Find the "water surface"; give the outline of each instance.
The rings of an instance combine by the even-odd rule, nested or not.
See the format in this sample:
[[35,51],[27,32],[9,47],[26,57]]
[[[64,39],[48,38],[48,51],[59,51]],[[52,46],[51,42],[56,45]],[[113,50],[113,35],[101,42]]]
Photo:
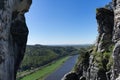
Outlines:
[[62,79],[64,75],[72,70],[77,60],[78,56],[79,55],[73,55],[75,56],[71,56],[61,67],[48,76],[45,80],[61,80],[61,77]]

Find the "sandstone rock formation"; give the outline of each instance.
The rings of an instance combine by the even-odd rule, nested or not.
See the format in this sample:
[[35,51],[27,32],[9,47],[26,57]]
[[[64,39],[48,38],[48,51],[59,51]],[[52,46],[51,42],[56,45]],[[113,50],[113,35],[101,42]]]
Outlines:
[[98,33],[98,39],[96,44],[97,50],[95,51],[99,52],[108,51],[109,46],[112,44],[112,36],[114,21],[114,14],[112,10],[109,10],[105,8],[99,8],[97,9],[96,10],[96,17],[98,25],[98,31],[99,35]]
[[113,37],[113,41],[115,44],[115,46],[113,52],[113,58],[114,62],[113,67],[113,71],[112,76],[113,74],[112,78],[113,77],[112,79],[114,80],[115,79],[119,76],[120,72],[120,0],[113,0],[114,6],[114,31],[113,35],[114,33]]
[[[113,44],[112,41],[112,36],[114,21],[114,15],[113,11],[106,8],[98,8],[96,11],[96,18],[98,25],[98,34],[99,32],[97,42],[95,48],[95,49],[93,52],[89,52],[90,56],[88,62],[89,60],[89,66],[86,71],[84,69],[83,72],[84,74],[82,76],[86,77],[86,80],[107,80],[107,77],[111,77],[109,76],[111,75],[107,76],[106,73],[107,71],[108,73],[107,66],[107,65],[109,61],[105,58],[103,58],[105,52],[110,52],[109,48],[111,48],[109,47]],[[98,59],[99,58],[101,59]]]
[[61,80],[74,80],[72,79],[76,80],[79,80],[79,78],[75,72],[70,72],[66,74]]
[[[78,74],[79,80],[82,78],[82,79],[91,80],[120,80],[120,0],[113,0],[112,3],[109,4],[102,8],[98,8],[96,12],[96,18],[98,25],[98,38],[96,43],[94,47],[92,52],[89,52],[90,56],[88,57],[87,56],[83,59],[81,59],[82,61],[80,62],[83,62],[85,58],[88,58],[88,60],[89,64],[87,63],[79,63],[78,66],[78,70],[75,72]],[[85,65],[85,64],[89,65],[84,69]]]
[[[120,78],[120,0],[113,0],[112,5],[111,3],[105,7],[101,8],[98,8],[96,11],[96,18],[98,25],[98,38],[96,43],[94,47],[92,52],[87,52],[89,53],[89,57],[87,56],[83,59],[82,60],[84,60],[85,58],[89,58],[88,59],[87,61],[90,63],[80,63],[78,66],[78,71],[76,73],[78,74],[79,80],[82,78],[82,79],[89,80],[119,80]],[[87,65],[87,67],[86,67],[85,65]],[[87,68],[85,69],[84,69],[85,67]]]
[[0,0],[0,80],[16,80],[16,73],[21,61],[23,58],[25,50],[27,39],[28,33],[28,29],[25,21],[25,17],[24,15],[29,9],[32,2],[32,0]]

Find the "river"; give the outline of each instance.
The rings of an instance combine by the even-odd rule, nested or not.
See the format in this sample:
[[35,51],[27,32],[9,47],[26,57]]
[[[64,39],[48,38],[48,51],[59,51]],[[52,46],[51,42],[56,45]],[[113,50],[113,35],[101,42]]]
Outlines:
[[66,61],[65,62],[62,66],[55,71],[46,78],[45,80],[61,80],[61,77],[62,79],[64,75],[72,70],[77,60],[78,56],[79,55],[76,55],[72,56]]

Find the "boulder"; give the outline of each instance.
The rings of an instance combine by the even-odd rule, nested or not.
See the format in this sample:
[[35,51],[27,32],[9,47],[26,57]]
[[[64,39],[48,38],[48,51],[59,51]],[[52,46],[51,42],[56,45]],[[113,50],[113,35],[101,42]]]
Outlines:
[[78,75],[74,72],[70,72],[65,75],[64,76],[61,80],[79,80],[79,79]]

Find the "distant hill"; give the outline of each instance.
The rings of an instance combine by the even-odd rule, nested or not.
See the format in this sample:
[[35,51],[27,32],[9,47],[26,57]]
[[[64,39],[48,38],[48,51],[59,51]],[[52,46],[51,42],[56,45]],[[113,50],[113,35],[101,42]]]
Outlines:
[[87,48],[92,46],[94,44],[80,44],[74,45],[76,44],[72,44],[70,45],[49,45],[47,46],[59,47],[57,46],[62,47],[73,47],[77,49],[83,48]]
[[94,44],[84,44],[80,45],[70,45],[73,47],[77,49],[84,48],[88,48],[92,46]]
[[19,70],[23,71],[26,70],[33,68],[36,68],[44,65],[50,63],[48,62],[52,62],[52,61],[64,56],[69,55],[77,54],[78,52],[79,51],[75,48],[71,46],[49,46],[51,45],[47,46],[40,45],[36,44],[38,45],[27,45],[26,50],[26,52],[23,60]]

